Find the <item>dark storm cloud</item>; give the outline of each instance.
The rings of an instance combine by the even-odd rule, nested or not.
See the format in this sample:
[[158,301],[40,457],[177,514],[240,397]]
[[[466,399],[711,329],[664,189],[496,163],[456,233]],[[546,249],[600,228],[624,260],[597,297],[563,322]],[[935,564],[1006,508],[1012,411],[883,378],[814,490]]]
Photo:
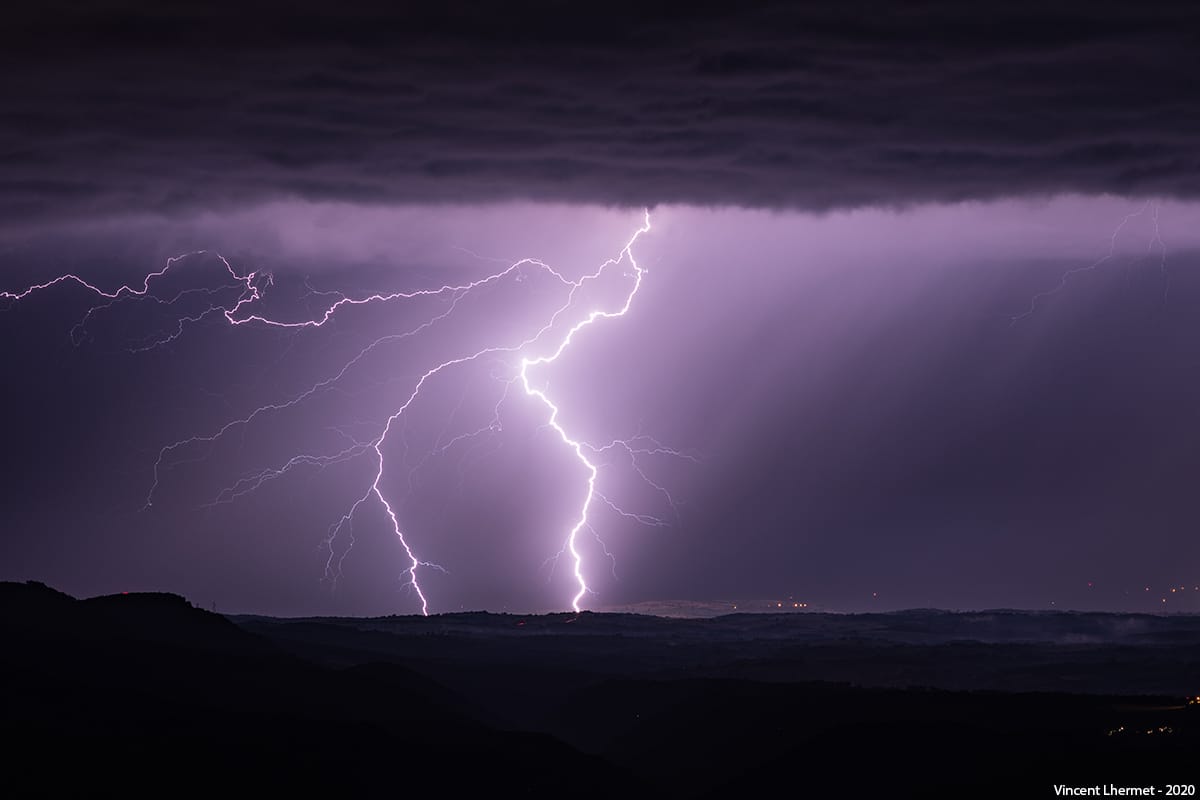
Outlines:
[[1188,6],[1117,3],[1037,4],[931,4],[817,3],[801,8],[769,3],[667,5],[655,3],[471,3],[453,0],[415,9],[380,3],[241,3],[219,11],[202,4],[44,4],[8,19],[0,38],[0,212],[7,220],[220,206],[282,196],[363,201],[538,199],[621,203],[692,202],[809,208],[1064,191],[1200,195],[1200,117],[1193,94],[1200,58],[1194,12]]

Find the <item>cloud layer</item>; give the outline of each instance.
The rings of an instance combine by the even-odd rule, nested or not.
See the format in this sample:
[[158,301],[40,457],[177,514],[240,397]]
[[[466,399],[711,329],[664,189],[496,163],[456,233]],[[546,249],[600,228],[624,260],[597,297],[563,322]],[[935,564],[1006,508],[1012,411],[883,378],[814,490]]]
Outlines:
[[778,3],[691,4],[685,13],[658,3],[561,4],[448,2],[417,10],[357,1],[338,5],[241,3],[233,11],[182,2],[150,12],[128,3],[50,3],[16,14],[0,34],[0,214],[11,223],[22,220],[220,207],[283,197],[364,202],[525,199],[634,204],[681,202],[813,209],[1068,191],[1193,196],[1200,194],[1200,117],[1192,88],[1200,53],[1187,4],[995,4],[989,14],[961,4],[814,3],[800,9]]

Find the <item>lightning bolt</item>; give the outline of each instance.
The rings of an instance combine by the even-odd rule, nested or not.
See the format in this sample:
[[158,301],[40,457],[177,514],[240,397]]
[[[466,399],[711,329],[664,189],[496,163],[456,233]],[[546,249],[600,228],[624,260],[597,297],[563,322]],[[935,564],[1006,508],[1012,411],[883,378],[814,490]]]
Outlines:
[[1160,254],[1159,266],[1163,281],[1163,299],[1165,303],[1169,286],[1169,274],[1167,270],[1166,248],[1161,235],[1159,215],[1160,204],[1147,199],[1140,208],[1125,215],[1116,225],[1109,237],[1108,251],[1092,262],[1066,270],[1061,276],[1058,283],[1051,288],[1035,294],[1030,299],[1029,307],[1023,312],[1009,317],[1011,326],[1033,315],[1042,301],[1064,290],[1073,277],[1082,273],[1094,271],[1115,258],[1117,241],[1122,231],[1131,221],[1140,217],[1152,207],[1152,218],[1153,232],[1147,246],[1147,254],[1157,247]]
[[[578,520],[567,535],[566,548],[573,560],[578,590],[572,601],[572,608],[577,612],[581,611],[580,602],[589,590],[583,571],[583,559],[577,547],[577,538],[580,531],[589,524],[588,514],[596,494],[596,483],[600,470],[584,452],[585,444],[571,437],[558,421],[560,409],[543,390],[534,387],[530,379],[530,368],[554,363],[565,351],[579,332],[600,320],[622,317],[627,313],[641,285],[645,273],[632,254],[632,247],[637,238],[651,229],[648,210],[643,224],[621,251],[621,260],[627,257],[634,271],[634,280],[622,306],[616,311],[594,310],[568,330],[554,350],[548,354],[532,358],[525,356],[520,361],[520,378],[526,394],[541,401],[550,412],[548,424],[573,451],[588,473],[586,496],[581,508]],[[599,276],[599,271],[593,276],[586,276],[572,291],[572,295],[584,281]]]
[[[489,346],[439,362],[423,371],[374,436],[363,439],[337,427],[345,446],[331,453],[298,453],[280,464],[243,475],[206,505],[229,503],[301,467],[323,468],[365,457],[375,466],[364,490],[328,528],[323,543],[328,550],[324,576],[334,587],[341,577],[343,563],[354,547],[354,519],[363,507],[373,503],[381,509],[406,556],[405,583],[416,594],[423,614],[429,614],[429,601],[418,577],[422,569],[446,570],[417,556],[406,537],[395,506],[385,491],[386,445],[429,383],[452,368],[491,359],[513,370],[507,377],[491,376],[505,387],[486,426],[446,439],[453,413],[431,451],[407,475],[411,492],[412,473],[430,458],[446,453],[460,443],[501,432],[501,408],[518,382],[527,396],[547,410],[546,428],[552,430],[574,456],[584,471],[586,492],[573,525],[566,533],[559,555],[570,554],[577,589],[569,602],[577,613],[590,590],[578,541],[581,531],[589,531],[612,560],[591,519],[597,501],[621,517],[646,525],[665,526],[669,521],[655,515],[627,511],[596,488],[608,454],[623,452],[629,469],[662,497],[678,518],[677,502],[662,484],[651,479],[638,459],[644,456],[669,456],[696,462],[696,456],[667,447],[643,433],[595,446],[572,434],[560,423],[560,408],[533,376],[562,358],[578,335],[598,322],[627,315],[647,273],[634,258],[633,246],[651,227],[648,209],[640,225],[617,255],[575,281],[538,259],[521,259],[499,271],[468,282],[423,289],[352,297],[341,292],[308,290],[305,298],[325,298],[324,309],[304,319],[278,319],[256,308],[274,281],[270,273],[237,270],[223,255],[212,253],[227,274],[219,286],[184,289],[167,298],[156,295],[152,287],[186,260],[210,252],[203,249],[176,256],[135,284],[108,291],[72,273],[17,291],[0,291],[0,296],[15,302],[62,284],[75,283],[106,301],[90,308],[70,332],[76,346],[87,337],[87,324],[99,313],[127,300],[143,299],[169,308],[194,294],[210,298],[207,308],[177,317],[174,327],[148,337],[129,349],[136,353],[165,345],[184,335],[188,328],[210,318],[222,319],[231,326],[256,325],[297,331],[325,326],[339,311],[350,307],[427,298],[443,301],[445,308],[414,327],[374,339],[335,371],[288,398],[260,406],[205,434],[194,435],[163,446],[158,452],[143,509],[152,508],[165,469],[183,462],[181,451],[210,446],[234,430],[247,427],[261,417],[295,407],[317,394],[331,390],[378,348],[424,333],[453,315],[468,295],[508,279],[523,281],[529,271],[546,274],[568,291],[565,299],[533,334],[512,343]],[[564,319],[581,304],[580,295],[590,285],[619,267],[628,285],[615,308],[594,308],[566,326]]]

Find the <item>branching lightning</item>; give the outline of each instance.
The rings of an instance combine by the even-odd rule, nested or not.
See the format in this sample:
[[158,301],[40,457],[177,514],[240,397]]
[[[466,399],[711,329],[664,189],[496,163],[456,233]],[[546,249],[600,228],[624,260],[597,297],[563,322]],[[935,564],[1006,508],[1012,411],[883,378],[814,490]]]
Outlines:
[[[453,413],[430,451],[409,471],[408,479],[430,459],[445,454],[457,446],[502,431],[501,411],[516,384],[547,412],[545,425],[576,458],[584,475],[585,492],[574,523],[566,533],[559,555],[570,555],[576,588],[569,604],[577,612],[590,591],[578,537],[585,531],[594,536],[609,559],[613,556],[598,535],[593,518],[597,503],[623,518],[651,526],[666,526],[669,520],[653,514],[627,511],[597,488],[602,468],[621,463],[661,497],[677,518],[678,505],[667,488],[647,474],[639,458],[647,456],[668,456],[695,461],[695,457],[668,447],[642,433],[596,446],[570,433],[560,422],[560,408],[536,376],[563,357],[577,336],[597,322],[623,317],[629,312],[646,273],[633,256],[633,246],[650,228],[649,211],[618,255],[574,281],[538,259],[522,259],[501,270],[468,282],[403,292],[379,293],[357,296],[308,288],[307,298],[326,298],[323,309],[306,319],[280,319],[261,312],[259,303],[274,280],[270,273],[237,270],[223,255],[212,253],[228,274],[219,286],[187,288],[165,298],[154,293],[155,286],[188,259],[209,252],[201,250],[175,256],[137,283],[108,291],[75,274],[67,274],[16,292],[0,291],[0,297],[16,302],[61,284],[75,283],[105,301],[90,308],[70,332],[77,346],[87,337],[87,325],[97,314],[121,302],[139,299],[168,307],[196,294],[210,298],[208,308],[178,316],[173,327],[134,344],[130,349],[139,352],[168,344],[186,333],[188,328],[208,319],[222,319],[231,326],[255,325],[294,330],[324,327],[341,309],[430,297],[445,303],[443,309],[411,328],[376,338],[334,371],[290,397],[258,407],[210,431],[167,444],[158,451],[143,509],[153,507],[165,471],[184,460],[181,453],[210,446],[232,431],[251,425],[259,418],[291,408],[335,386],[379,347],[427,332],[455,313],[464,297],[507,279],[524,280],[527,270],[547,274],[567,292],[565,300],[525,338],[456,355],[426,368],[373,436],[363,438],[342,428],[335,429],[342,441],[341,449],[325,453],[298,453],[279,464],[242,475],[216,495],[208,505],[231,503],[300,467],[322,468],[362,458],[370,459],[374,469],[363,491],[327,529],[325,577],[334,587],[341,576],[343,563],[354,546],[354,517],[369,503],[380,507],[408,560],[403,572],[425,615],[430,604],[418,576],[423,569],[446,570],[417,556],[406,537],[395,505],[383,488],[389,465],[384,453],[390,437],[404,426],[406,412],[421,398],[423,390],[441,374],[465,364],[494,360],[500,367],[491,377],[505,386],[489,423],[475,430],[450,436]],[[584,289],[614,269],[622,269],[621,279],[628,284],[614,308],[595,308],[572,319]]]
[[1152,209],[1153,233],[1147,245],[1147,255],[1157,248],[1160,254],[1159,265],[1163,283],[1163,300],[1165,304],[1169,288],[1169,275],[1167,269],[1166,247],[1161,235],[1159,214],[1160,204],[1147,199],[1140,208],[1125,215],[1115,226],[1109,237],[1109,246],[1104,254],[1092,262],[1066,270],[1052,288],[1034,294],[1030,299],[1029,306],[1024,312],[1010,317],[1010,325],[1015,325],[1019,322],[1033,315],[1042,301],[1064,290],[1073,277],[1086,272],[1092,272],[1115,259],[1117,254],[1117,241],[1122,231],[1129,223],[1145,214],[1148,209]]

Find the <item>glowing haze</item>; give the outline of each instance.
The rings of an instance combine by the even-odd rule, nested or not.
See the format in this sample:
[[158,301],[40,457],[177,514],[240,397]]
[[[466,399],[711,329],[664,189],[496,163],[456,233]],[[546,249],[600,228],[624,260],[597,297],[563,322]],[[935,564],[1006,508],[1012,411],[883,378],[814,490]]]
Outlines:
[[13,389],[3,526],[6,578],[40,577],[81,593],[164,587],[231,609],[284,613],[603,608],[667,599],[733,603],[806,602],[814,607],[981,606],[1163,607],[1190,607],[1195,549],[1180,527],[1194,469],[1188,421],[1200,384],[1190,379],[1195,207],[1152,199],[1066,198],[810,214],[668,207],[642,211],[528,204],[394,208],[293,202],[171,220],[127,216],[9,240],[3,258],[7,297],[0,317]]

